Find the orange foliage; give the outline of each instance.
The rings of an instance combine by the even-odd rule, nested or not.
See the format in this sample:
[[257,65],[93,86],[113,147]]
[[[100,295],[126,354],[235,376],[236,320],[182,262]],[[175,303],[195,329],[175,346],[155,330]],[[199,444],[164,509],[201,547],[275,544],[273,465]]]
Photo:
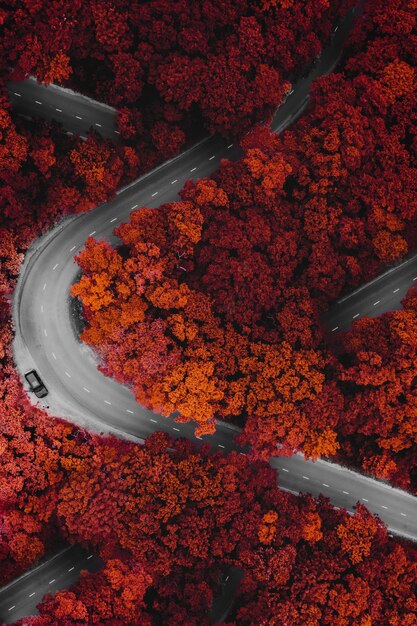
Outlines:
[[339,524],[337,528],[337,534],[341,542],[341,547],[344,552],[348,554],[352,564],[357,564],[370,554],[372,542],[378,530],[378,523],[366,509],[363,505],[359,504],[353,516],[348,518],[343,524]]
[[72,70],[69,56],[60,49],[55,56],[51,60],[48,68],[44,72],[42,76],[42,81],[47,85],[54,82],[57,83],[61,83],[65,81],[70,77]]

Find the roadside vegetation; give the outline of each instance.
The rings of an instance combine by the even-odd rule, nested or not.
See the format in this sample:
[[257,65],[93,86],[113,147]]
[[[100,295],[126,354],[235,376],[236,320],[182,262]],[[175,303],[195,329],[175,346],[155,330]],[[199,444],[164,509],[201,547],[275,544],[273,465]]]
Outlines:
[[369,0],[350,40],[344,67],[314,84],[309,112],[279,138],[258,125],[241,141],[246,153],[238,163],[224,162],[213,177],[185,184],[180,201],[155,210],[141,209],[115,231],[125,245],[124,254],[90,238],[78,259],[84,274],[72,293],[82,301],[88,325],[82,337],[99,352],[105,373],[132,385],[139,402],[167,415],[177,409],[181,421],[195,420],[198,433],[213,433],[215,416],[243,426],[242,442],[251,443],[251,455],[212,453],[206,444],[198,451],[188,442],[154,432],[144,446],[84,431],[31,405],[13,365],[10,302],[25,252],[32,241],[63,216],[84,211],[111,197],[119,186],[178,151],[195,136],[196,127],[238,136],[274,109],[289,86],[288,80],[312,61],[351,2],[226,1],[219,13],[216,2],[119,2],[104,12],[100,2],[40,2],[7,0],[1,4],[3,79],[34,73],[45,82],[56,81],[84,89],[118,107],[123,144],[118,147],[90,132],[86,141],[64,133],[59,125],[21,119],[11,109],[3,86],[0,115],[0,585],[8,582],[33,564],[61,539],[87,546],[106,563],[100,573],[83,573],[78,584],[40,602],[40,615],[20,620],[19,626],[208,624],[210,607],[228,567],[244,572],[227,626],[279,624],[291,626],[414,626],[417,622],[417,552],[414,544],[389,537],[383,523],[359,504],[352,516],[331,506],[327,499],[283,492],[266,461],[280,443],[283,455],[299,450],[311,457],[330,456],[417,493],[416,408],[417,293],[411,289],[400,310],[356,322],[349,332],[330,338],[320,322],[323,312],[337,298],[416,248],[417,123],[416,116],[416,0]]
[[[411,41],[417,32],[415,11],[410,4],[397,2],[382,10],[379,0],[369,2],[351,37],[346,61],[339,71],[315,81],[310,109],[292,128],[277,136],[260,126],[241,141],[246,154],[237,162],[224,161],[213,177],[185,183],[180,201],[164,205],[158,210],[139,208],[115,231],[123,247],[123,255],[105,243],[90,239],[77,259],[84,274],[72,293],[82,300],[88,324],[81,337],[101,355],[103,372],[131,385],[139,403],[167,416],[178,410],[178,421],[196,421],[196,435],[214,433],[216,417],[244,427],[241,442],[251,444],[252,456],[263,459],[300,450],[313,459],[323,456],[334,458],[417,493],[417,416],[415,391],[417,376],[417,294],[412,287],[400,310],[387,313],[376,319],[359,319],[346,334],[335,335],[323,327],[323,314],[338,297],[371,279],[416,248],[417,221],[416,58]],[[403,19],[397,16],[401,6],[409,20],[405,37]]]

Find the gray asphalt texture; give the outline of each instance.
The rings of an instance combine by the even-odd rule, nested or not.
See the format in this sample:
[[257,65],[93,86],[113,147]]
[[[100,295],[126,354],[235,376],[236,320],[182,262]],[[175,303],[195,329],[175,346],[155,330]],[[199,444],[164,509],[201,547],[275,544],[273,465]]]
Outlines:
[[41,600],[44,594],[66,589],[72,584],[79,580],[81,570],[96,571],[102,567],[102,561],[97,557],[86,551],[79,546],[69,546],[57,552],[53,557],[44,561],[2,589],[0,595],[0,618],[6,623],[13,622],[25,616],[37,613],[34,608]]
[[10,82],[8,86],[9,95],[12,106],[22,115],[33,118],[38,117],[48,120],[54,120],[60,122],[67,131],[84,136],[90,130],[95,130],[103,136],[110,138],[116,142],[120,139],[117,130],[115,109],[104,104],[94,101],[87,97],[56,85],[44,86],[32,77],[24,81]]

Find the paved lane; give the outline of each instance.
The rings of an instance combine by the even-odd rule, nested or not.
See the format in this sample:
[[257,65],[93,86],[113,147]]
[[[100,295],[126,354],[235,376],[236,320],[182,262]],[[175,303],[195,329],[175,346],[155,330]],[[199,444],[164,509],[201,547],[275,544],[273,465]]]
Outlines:
[[354,321],[364,316],[373,317],[379,316],[384,312],[401,308],[401,302],[410,287],[417,284],[417,255],[413,254],[400,264],[390,268],[368,284],[363,286],[339,300],[325,316],[325,322],[330,331],[335,332],[348,329]]
[[55,120],[63,124],[67,131],[80,134],[84,136],[90,129],[94,129],[104,136],[118,142],[119,133],[116,129],[116,112],[114,108],[53,84],[47,87],[38,83],[33,77],[23,81],[8,83],[8,90],[13,107],[23,115],[41,117],[47,120]]
[[36,613],[35,607],[41,600],[43,595],[48,592],[54,593],[59,590],[65,589],[78,580],[82,569],[94,572],[101,568],[102,564],[101,559],[77,546],[69,546],[56,553],[53,557],[49,558],[8,585],[2,588],[0,592],[0,620],[6,623],[11,623],[27,615]]

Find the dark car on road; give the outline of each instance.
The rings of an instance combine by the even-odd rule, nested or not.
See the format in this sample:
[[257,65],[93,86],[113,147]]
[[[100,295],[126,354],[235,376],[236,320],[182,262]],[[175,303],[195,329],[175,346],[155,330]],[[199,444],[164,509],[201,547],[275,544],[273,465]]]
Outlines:
[[31,391],[35,393],[36,396],[40,398],[44,397],[48,394],[48,390],[41,379],[36,370],[31,370],[25,373],[25,377],[30,386]]

